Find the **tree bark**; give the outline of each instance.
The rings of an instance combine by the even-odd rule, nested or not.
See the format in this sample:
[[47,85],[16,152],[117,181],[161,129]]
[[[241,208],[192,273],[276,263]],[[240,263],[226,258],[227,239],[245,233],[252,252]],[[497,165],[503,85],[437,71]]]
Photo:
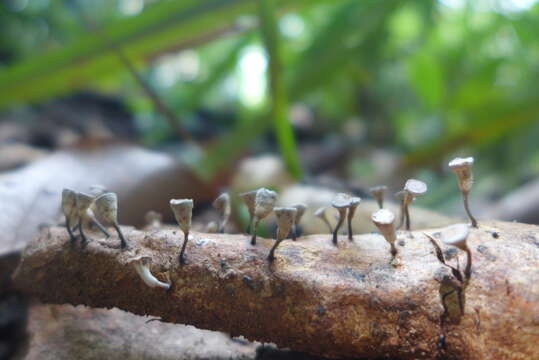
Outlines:
[[[156,316],[167,322],[189,324],[205,329],[217,330],[318,355],[330,357],[392,357],[402,359],[506,359],[539,359],[539,226],[498,222],[480,222],[479,229],[471,229],[468,243],[473,259],[471,280],[465,291],[464,315],[455,317],[454,306],[447,306],[450,316],[441,321],[444,310],[440,295],[447,290],[440,280],[451,272],[437,258],[432,245],[422,232],[399,232],[396,244],[398,249],[397,261],[392,263],[389,244],[378,234],[357,235],[354,242],[341,241],[337,249],[331,243],[331,235],[314,235],[283,242],[277,250],[275,262],[265,260],[274,241],[260,238],[256,246],[251,246],[247,235],[192,233],[186,251],[187,265],[178,264],[178,254],[183,238],[181,231],[169,227],[147,233],[127,227],[122,228],[130,247],[122,252],[117,237],[105,239],[95,232],[88,236],[93,239],[84,249],[71,246],[66,228],[47,228],[26,248],[14,277],[16,286],[45,302],[78,304],[106,308],[117,307],[135,314]],[[139,255],[152,257],[152,274],[162,281],[171,281],[170,290],[147,287],[138,276],[130,260]],[[426,231],[436,238],[443,234],[444,228]],[[442,246],[447,258],[455,254],[455,250]],[[460,253],[460,269],[464,268],[465,255]],[[456,266],[455,256],[449,262]]]

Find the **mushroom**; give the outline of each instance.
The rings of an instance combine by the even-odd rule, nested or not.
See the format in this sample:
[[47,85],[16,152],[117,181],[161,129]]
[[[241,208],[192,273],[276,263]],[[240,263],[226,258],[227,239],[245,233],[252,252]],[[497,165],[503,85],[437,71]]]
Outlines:
[[464,207],[467,214],[471,221],[472,226],[476,228],[478,227],[477,221],[471,213],[468,202],[469,194],[473,185],[474,180],[473,176],[472,169],[474,162],[474,157],[458,158],[458,157],[449,162],[448,167],[457,174],[459,188],[463,196]]
[[85,235],[83,229],[83,222],[89,221],[96,225],[105,235],[106,237],[110,237],[110,235],[106,229],[98,222],[92,210],[92,206],[94,202],[94,197],[90,195],[79,192],[77,192],[76,196],[77,214],[79,218],[78,229],[80,233],[83,243],[86,243],[88,239]]
[[307,208],[308,207],[304,204],[302,203],[291,206],[297,210],[296,214],[294,218],[294,223],[292,231],[292,240],[296,242],[297,236],[297,227],[303,216]]
[[391,247],[391,254],[393,259],[396,256],[397,252],[395,245],[397,238],[395,226],[394,224],[395,218],[394,214],[390,211],[386,209],[380,209],[371,215],[372,220]]
[[279,244],[287,237],[295,222],[295,218],[297,213],[297,209],[293,207],[279,207],[273,209],[277,220],[277,238],[275,243],[271,249],[267,259],[271,262],[275,259],[274,253]]
[[469,226],[466,224],[456,224],[447,227],[442,233],[442,242],[447,245],[454,246],[465,252],[467,256],[467,263],[464,272],[464,288],[467,284],[471,276],[472,256],[469,248],[467,245],[467,239],[469,235]]
[[132,263],[137,273],[146,285],[152,288],[156,287],[160,287],[166,289],[170,289],[170,284],[162,282],[155,277],[150,271],[151,259],[149,256],[139,256],[130,260],[130,263]]
[[248,226],[246,230],[246,233],[250,233],[254,216],[255,210],[255,202],[257,190],[242,193],[240,193],[239,196],[243,201],[247,207],[250,216]]
[[351,206],[351,200],[350,196],[344,193],[338,193],[332,202],[332,206],[337,209],[339,213],[339,217],[338,222],[334,229],[333,233],[333,237],[332,241],[335,246],[338,246],[338,241],[337,236],[340,228],[343,223],[347,213],[347,209]]
[[261,188],[256,192],[255,203],[254,216],[253,221],[254,225],[251,240],[251,245],[256,245],[256,241],[258,226],[261,220],[268,216],[272,211],[276,202],[277,198],[277,193],[265,188]]
[[350,206],[348,212],[347,218],[348,232],[348,237],[349,241],[353,241],[352,220],[353,218],[357,207],[360,203],[361,202],[361,198],[357,197],[352,197],[350,200]]
[[63,213],[65,217],[67,230],[70,237],[71,243],[73,243],[77,240],[71,229],[72,220],[76,220],[77,210],[76,196],[76,192],[72,190],[68,189],[63,189],[62,194],[62,199],[61,204]]
[[231,204],[230,197],[228,193],[223,193],[217,197],[214,201],[212,205],[216,209],[220,212],[221,222],[219,223],[218,230],[219,233],[224,233],[225,229],[230,217],[231,211]]
[[424,194],[427,190],[427,185],[423,182],[419,180],[413,179],[409,179],[405,184],[404,189],[397,194],[401,196],[401,213],[399,227],[400,228],[406,220],[406,230],[411,230],[411,225],[409,209],[409,205],[414,201],[417,196]]
[[101,219],[102,219],[111,224],[117,232],[121,242],[121,248],[127,248],[127,243],[120,228],[118,224],[117,218],[118,208],[118,202],[116,194],[111,192],[103,194],[96,198],[94,204],[95,208]]
[[150,210],[145,214],[145,218],[146,226],[147,227],[154,229],[160,228],[162,225],[162,214],[156,211],[152,210]]
[[193,205],[193,199],[170,199],[170,206],[174,214],[175,218],[184,234],[184,240],[179,256],[179,260],[182,265],[186,263],[184,255],[191,225]]
[[387,186],[383,185],[378,185],[380,186],[375,186],[370,188],[369,191],[370,193],[377,202],[380,209],[382,209],[384,204],[384,196],[387,189]]
[[320,207],[315,211],[314,215],[317,217],[326,224],[329,230],[329,233],[332,233],[333,231],[332,227],[326,215],[326,207]]

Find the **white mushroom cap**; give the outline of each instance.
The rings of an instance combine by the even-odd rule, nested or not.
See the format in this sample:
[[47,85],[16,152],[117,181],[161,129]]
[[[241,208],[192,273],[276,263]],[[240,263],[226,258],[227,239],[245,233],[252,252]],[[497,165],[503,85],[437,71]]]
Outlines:
[[355,209],[361,202],[361,198],[359,197],[351,197],[350,200],[350,207]]
[[241,193],[240,192],[239,197],[243,200],[247,207],[250,215],[253,216],[255,211],[255,202],[257,190],[252,190],[252,191]]
[[473,179],[472,168],[474,161],[473,157],[466,158],[456,158],[452,160],[449,164],[450,169],[454,171],[458,178],[459,187],[461,191],[466,193],[470,191],[473,185]]
[[350,207],[351,203],[351,198],[348,194],[342,193],[338,193],[335,197],[332,202],[332,206],[339,210],[340,209],[342,209]]
[[94,197],[85,193],[77,192],[76,195],[76,199],[77,209],[79,216],[86,216],[88,211],[90,208],[94,200]]
[[409,179],[405,184],[404,189],[405,191],[414,196],[422,195],[423,194],[427,192],[427,184],[419,180],[413,179]]
[[442,240],[444,244],[448,245],[455,246],[463,250],[467,248],[466,242],[469,235],[469,226],[466,224],[456,224],[447,227],[442,233]]
[[256,192],[255,203],[255,210],[254,214],[258,219],[262,219],[269,215],[273,209],[275,205],[277,198],[277,193],[271,190],[265,188],[261,188]]
[[302,203],[291,206],[297,210],[295,218],[295,224],[298,224],[305,213],[307,206],[306,204],[305,204]]
[[62,200],[61,204],[62,206],[62,210],[66,218],[71,218],[75,213],[77,209],[77,204],[76,200],[77,196],[75,191],[68,189],[63,189],[62,194]]
[[282,239],[286,238],[290,231],[295,221],[295,218],[297,213],[297,209],[293,207],[278,207],[273,209],[277,220],[278,229],[277,234],[277,239]]
[[213,201],[212,206],[216,209],[222,211],[227,211],[227,208],[230,208],[230,195],[227,193],[223,193],[220,195]]
[[394,214],[390,211],[386,209],[380,209],[372,214],[371,218],[372,218],[373,223],[378,226],[381,226],[393,224],[395,220],[395,218]]
[[448,166],[453,170],[461,169],[466,168],[470,168],[472,167],[474,163],[474,159],[473,157],[469,157],[463,158],[457,157],[449,162]]
[[379,185],[377,186],[376,186],[369,188],[369,192],[375,197],[382,195],[383,195],[388,188],[386,185]]
[[194,204],[192,199],[170,199],[170,206],[174,214],[175,218],[179,225],[181,229],[184,233],[188,233],[190,231],[192,216],[192,212]]
[[101,195],[95,200],[94,205],[97,212],[102,219],[108,222],[112,223],[116,223],[117,221],[118,203],[116,194],[110,192]]
[[326,207],[321,207],[317,209],[314,213],[315,216],[318,217],[322,218],[326,216],[325,215]]

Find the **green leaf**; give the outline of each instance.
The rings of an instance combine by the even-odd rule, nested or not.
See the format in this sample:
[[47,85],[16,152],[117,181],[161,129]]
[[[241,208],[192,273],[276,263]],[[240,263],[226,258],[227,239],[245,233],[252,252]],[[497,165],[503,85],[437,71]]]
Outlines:
[[445,94],[444,81],[444,76],[440,60],[435,58],[432,54],[423,52],[416,55],[411,61],[409,67],[409,74],[411,83],[418,95],[429,109],[433,110],[439,108],[442,103]]

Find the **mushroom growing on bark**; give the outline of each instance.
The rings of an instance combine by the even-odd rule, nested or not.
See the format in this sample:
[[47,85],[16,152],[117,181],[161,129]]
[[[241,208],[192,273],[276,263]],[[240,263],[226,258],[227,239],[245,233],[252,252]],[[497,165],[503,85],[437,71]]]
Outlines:
[[253,230],[251,240],[251,245],[256,245],[256,241],[258,226],[261,220],[268,216],[272,212],[277,199],[277,193],[265,188],[261,188],[256,192],[255,203],[254,215],[253,222]]
[[352,197],[350,200],[350,206],[348,212],[347,218],[348,232],[348,237],[349,241],[353,241],[352,221],[357,207],[360,203],[361,202],[361,198],[357,197]]
[[320,207],[315,211],[314,215],[327,225],[330,235],[333,231],[333,229],[326,215],[326,207]]
[[378,185],[380,186],[370,187],[369,191],[373,197],[377,202],[380,209],[384,208],[384,198],[386,190],[387,190],[387,186],[383,185]]
[[118,224],[117,218],[118,208],[118,203],[116,194],[110,192],[100,195],[95,201],[95,208],[101,219],[106,221],[111,224],[115,229],[120,239],[122,248],[127,248],[127,243],[120,228]]
[[468,157],[466,158],[456,158],[451,161],[448,165],[451,170],[457,175],[459,188],[463,196],[464,207],[467,214],[471,221],[472,226],[476,228],[478,227],[477,221],[470,211],[468,199],[469,197],[469,193],[472,188],[474,180],[473,176],[472,169],[474,162],[474,157]]
[[294,224],[296,215],[297,213],[297,209],[293,207],[279,207],[273,209],[277,220],[277,238],[275,243],[271,249],[267,259],[271,262],[275,259],[274,255],[275,251],[279,245],[288,235]]
[[372,220],[379,230],[385,239],[391,246],[391,252],[392,258],[395,258],[397,251],[395,244],[397,238],[396,231],[394,223],[395,218],[394,214],[390,211],[386,209],[381,209],[372,214]]
[[151,259],[149,256],[139,256],[134,258],[129,261],[134,267],[137,273],[146,285],[152,288],[155,287],[160,287],[168,290],[170,288],[170,284],[161,281],[156,278],[150,271]]
[[63,189],[62,194],[62,210],[65,217],[66,225],[67,230],[70,237],[71,243],[75,243],[76,239],[75,235],[73,234],[71,226],[72,226],[73,222],[77,220],[77,211],[76,196],[76,192],[72,190],[68,189]]
[[192,199],[170,199],[170,206],[174,214],[176,220],[184,234],[184,240],[179,256],[179,261],[182,265],[186,263],[185,256],[185,251],[189,236],[192,218],[192,212],[194,204]]
[[472,255],[470,250],[467,244],[467,239],[469,235],[469,226],[466,224],[456,224],[448,227],[446,229],[442,234],[442,240],[444,244],[454,246],[465,252],[467,257],[467,261],[466,266],[464,270],[464,281],[465,287],[467,284],[471,276],[472,259]]
[[400,222],[398,228],[402,227],[404,221],[406,225],[406,230],[410,231],[411,227],[411,223],[409,209],[410,204],[414,201],[417,196],[422,195],[427,192],[427,185],[423,182],[419,180],[413,179],[409,179],[406,183],[403,190],[398,193],[402,198],[401,201],[401,211]]
[[302,204],[298,204],[291,206],[297,210],[294,220],[294,223],[292,231],[292,240],[296,242],[297,236],[297,228],[307,208],[306,204],[300,203]]
[[110,237],[110,234],[108,232],[97,220],[92,209],[92,206],[94,202],[94,197],[83,193],[77,192],[76,194],[77,214],[79,219],[78,228],[80,234],[84,245],[88,240],[83,230],[83,226],[85,222],[90,222],[96,225],[100,231],[104,233],[106,237]]
[[255,202],[257,190],[247,192],[241,193],[240,192],[239,197],[242,199],[246,206],[248,210],[249,216],[249,222],[247,228],[245,232],[248,234],[251,232],[251,229],[253,221],[255,210]]
[[225,233],[225,228],[229,220],[231,212],[231,204],[230,197],[228,193],[223,193],[215,199],[213,203],[213,207],[219,211],[221,220],[218,226],[218,233]]
[[338,222],[334,229],[333,234],[332,243],[336,246],[338,246],[338,232],[346,217],[348,208],[351,206],[351,199],[349,195],[342,193],[338,193],[332,202],[332,206],[339,212],[339,217]]

